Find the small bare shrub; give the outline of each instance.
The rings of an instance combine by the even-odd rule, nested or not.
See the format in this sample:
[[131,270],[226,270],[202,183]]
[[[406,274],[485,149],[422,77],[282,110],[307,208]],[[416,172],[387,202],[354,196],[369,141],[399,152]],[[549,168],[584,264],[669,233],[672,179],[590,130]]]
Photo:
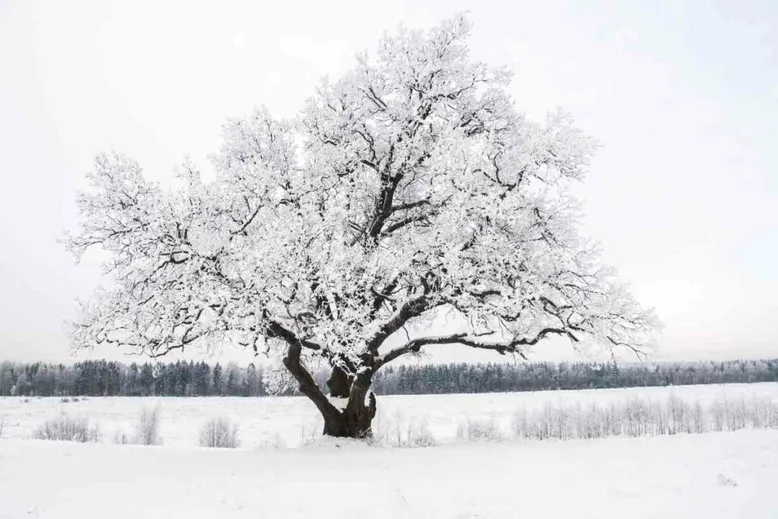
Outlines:
[[426,418],[416,420],[412,418],[405,420],[399,409],[392,415],[383,414],[380,410],[373,422],[372,433],[369,443],[375,446],[384,446],[389,445],[397,447],[429,447],[437,444],[437,440],[430,430]]
[[690,406],[690,411],[688,415],[688,421],[686,429],[687,433],[702,433],[708,430],[705,417],[705,413],[702,406],[699,402],[696,402]]
[[755,425],[767,428],[778,428],[778,402],[774,402],[768,398],[754,399],[755,413],[756,419],[760,425]]
[[[399,447],[405,445],[405,439],[403,433],[403,414],[398,407],[393,416],[382,416],[381,420],[374,420],[373,424],[374,434],[374,439],[378,444],[382,439],[384,443],[391,444]],[[380,436],[375,435],[376,429],[384,431]]]
[[84,442],[99,442],[101,438],[100,432],[97,426],[90,426],[89,421],[85,418],[72,418],[63,413],[57,417],[47,421],[35,431],[34,436],[37,439],[48,440]]
[[199,441],[200,445],[205,447],[228,448],[237,448],[240,444],[238,436],[238,426],[224,417],[209,419],[201,428],[199,436]]
[[747,425],[749,416],[748,416],[744,399],[740,399],[730,403],[730,410],[728,424],[728,430],[737,430],[745,428]]
[[116,431],[113,438],[113,443],[123,445],[134,443],[129,435],[123,431]]
[[141,411],[136,429],[136,434],[133,442],[142,445],[159,445],[163,443],[159,433],[159,425],[160,421],[159,414],[159,406],[152,409],[144,407]]
[[599,407],[594,404],[590,404],[584,408],[577,408],[575,427],[578,437],[588,439],[592,439],[601,437],[606,434],[606,430],[607,424],[605,420],[606,414],[602,413]]
[[158,406],[152,409],[146,407],[142,408],[137,421],[134,434],[131,435],[121,430],[115,432],[113,439],[114,444],[162,445],[162,439],[159,433],[159,425],[160,423],[159,410]]
[[4,429],[4,425],[5,425],[4,419],[0,418],[0,439],[2,439]]
[[436,441],[428,426],[427,421],[423,420],[418,422],[411,421],[408,426],[405,445],[413,447],[430,447],[436,445]]
[[69,403],[71,401],[70,398],[66,397],[64,397],[60,399],[61,404],[62,403]]
[[368,439],[368,443],[375,446],[382,446],[387,445],[402,446],[404,442],[402,425],[403,419],[402,414],[398,408],[391,416],[379,407],[376,417],[373,419],[371,428],[372,436]]
[[521,408],[515,412],[513,422],[513,434],[518,438],[542,440],[550,438],[559,439],[583,438],[587,439],[623,435],[632,437],[643,436],[686,434],[713,431],[736,430],[746,428],[778,428],[778,403],[760,398],[729,400],[724,398],[704,407],[700,402],[687,402],[672,394],[667,400],[656,402],[634,399],[603,406],[592,403],[587,406],[559,404],[555,406],[548,405],[534,413]]
[[[132,438],[132,441],[125,441],[125,443],[134,443],[140,445],[162,445],[162,439],[159,434],[159,406],[152,409],[145,407],[141,410],[138,418],[138,422],[135,427],[135,434]],[[126,437],[122,440],[129,440]],[[126,436],[123,432],[121,436]]]
[[497,441],[503,438],[499,428],[494,419],[484,420],[472,420],[468,418],[466,421],[458,424],[456,435],[458,439],[472,441]]

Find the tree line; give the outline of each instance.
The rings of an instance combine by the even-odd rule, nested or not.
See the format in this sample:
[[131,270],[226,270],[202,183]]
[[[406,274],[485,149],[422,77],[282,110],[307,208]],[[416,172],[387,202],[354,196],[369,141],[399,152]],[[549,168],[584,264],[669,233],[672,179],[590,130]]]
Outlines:
[[608,388],[766,382],[778,381],[778,359],[763,360],[745,360],[694,362],[635,363],[563,362],[466,364],[399,366],[389,366],[377,374],[374,386],[378,394],[431,394],[593,389]]
[[119,362],[102,360],[87,360],[70,365],[35,362],[26,364],[6,362],[0,363],[0,396],[23,396],[266,396],[261,369],[253,364],[243,367],[233,364],[212,366],[205,362],[180,361],[173,363],[132,363],[128,365]]
[[[591,362],[532,363],[442,364],[388,366],[376,374],[373,387],[376,393],[385,395],[505,392],[681,385],[764,382],[778,382],[778,359],[693,362],[635,363],[626,364]],[[101,360],[89,360],[70,364],[0,362],[0,396],[243,396],[258,397],[268,395],[268,378],[262,365],[239,366],[233,363],[227,365],[180,361],[173,363],[124,363]],[[323,391],[326,386],[327,370],[314,372],[314,379]],[[296,391],[290,390],[284,394],[295,395]]]

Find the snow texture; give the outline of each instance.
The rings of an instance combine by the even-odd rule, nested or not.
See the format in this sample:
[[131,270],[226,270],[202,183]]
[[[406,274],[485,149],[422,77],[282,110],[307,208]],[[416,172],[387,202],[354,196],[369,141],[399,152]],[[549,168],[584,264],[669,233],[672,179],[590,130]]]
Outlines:
[[569,517],[584,518],[681,518],[692,519],[775,518],[774,492],[778,481],[778,431],[745,431],[648,438],[518,444],[479,444],[410,449],[376,448],[345,441],[333,441],[314,447],[292,450],[254,450],[244,451],[10,440],[0,441],[0,519],[40,518],[53,519],[120,519],[185,517],[189,519],[280,517],[460,518]]
[[[136,431],[138,418],[144,409],[159,408],[159,437],[165,446],[194,447],[199,444],[199,431],[207,420],[219,417],[228,418],[238,426],[243,446],[247,448],[278,447],[292,447],[318,440],[322,429],[322,420],[310,402],[303,398],[287,397],[246,398],[240,397],[127,397],[81,398],[65,403],[59,398],[0,397],[0,421],[4,422],[3,439],[30,439],[44,422],[64,412],[75,418],[82,417],[99,426],[106,443],[118,433]],[[717,402],[751,402],[764,399],[778,403],[778,383],[741,384],[511,393],[401,396],[384,396],[374,426],[384,433],[423,424],[438,444],[457,441],[457,429],[462,423],[494,421],[506,436],[512,427],[512,421],[519,411],[540,411],[547,405],[576,405],[624,403],[637,399],[652,402],[664,402],[673,397],[690,404],[698,403],[704,406]]]

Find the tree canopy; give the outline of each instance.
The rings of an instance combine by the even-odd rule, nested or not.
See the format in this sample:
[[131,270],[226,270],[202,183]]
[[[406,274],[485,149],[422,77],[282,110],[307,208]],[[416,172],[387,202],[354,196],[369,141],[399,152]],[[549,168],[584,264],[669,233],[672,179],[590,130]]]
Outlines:
[[[432,344],[449,343],[519,355],[546,337],[561,336],[575,343],[586,339],[639,352],[649,345],[656,322],[651,312],[641,308],[609,269],[600,263],[597,245],[579,234],[579,204],[568,187],[584,178],[595,143],[574,126],[570,116],[557,111],[538,124],[517,111],[507,91],[510,73],[470,59],[466,42],[470,25],[460,16],[426,33],[404,29],[382,39],[374,56],[361,54],[352,70],[335,82],[324,81],[293,120],[274,119],[265,108],[225,124],[221,149],[213,156],[214,178],[206,181],[191,163],[179,169],[175,190],[147,181],[136,161],[118,154],[101,154],[90,177],[93,189],[80,195],[81,227],[67,238],[68,247],[78,255],[94,245],[109,253],[105,265],[111,284],[88,302],[72,332],[77,346],[115,342],[156,357],[198,343],[230,340],[281,359],[295,381],[325,415],[361,413],[373,373],[388,362]],[[348,397],[353,409],[341,410],[311,382],[310,365],[326,361],[336,372],[330,396]],[[444,312],[462,324],[456,331],[436,334],[427,324]]]

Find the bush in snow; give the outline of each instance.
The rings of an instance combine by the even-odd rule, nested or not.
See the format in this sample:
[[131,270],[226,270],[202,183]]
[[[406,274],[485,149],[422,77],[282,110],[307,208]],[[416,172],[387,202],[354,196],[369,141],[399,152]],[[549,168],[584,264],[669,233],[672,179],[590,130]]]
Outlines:
[[418,422],[411,421],[408,426],[406,438],[407,438],[406,446],[414,447],[428,447],[436,445],[436,441],[433,435],[429,429],[426,420]]
[[135,443],[134,439],[129,435],[123,431],[117,431],[114,436],[113,443],[118,444],[122,444],[122,445]]
[[712,431],[736,430],[746,428],[778,428],[778,404],[768,399],[754,398],[748,402],[743,398],[733,401],[725,398],[705,406],[698,402],[686,402],[674,395],[664,401],[654,402],[641,399],[632,399],[603,406],[592,404],[585,406],[578,405],[548,404],[539,410],[531,411],[520,409],[513,416],[513,432],[515,437],[523,439],[588,439],[622,435],[630,437],[700,433]]
[[464,422],[458,424],[456,433],[457,439],[472,441],[496,441],[504,439],[500,429],[494,419],[484,420],[474,420],[469,418]]
[[222,417],[211,419],[204,423],[200,431],[199,438],[199,444],[204,447],[229,448],[236,448],[240,446],[238,435],[238,425]]
[[405,420],[402,414],[399,410],[390,416],[384,413],[379,413],[373,422],[372,433],[370,440],[371,445],[382,446],[389,445],[397,447],[427,447],[436,445],[437,441],[430,430],[426,418]]
[[113,443],[117,444],[162,445],[162,440],[159,433],[159,425],[160,421],[159,412],[159,406],[151,409],[145,407],[141,410],[135,429],[135,433],[131,435],[123,431],[117,431],[114,436]]
[[144,407],[141,411],[136,429],[135,443],[143,445],[158,445],[163,443],[159,433],[159,425],[160,421],[159,414],[159,406],[152,409]]
[[90,426],[89,421],[85,418],[72,418],[63,413],[57,417],[47,421],[35,431],[34,436],[37,439],[62,441],[91,442],[99,442],[101,438],[100,432],[97,426]]

